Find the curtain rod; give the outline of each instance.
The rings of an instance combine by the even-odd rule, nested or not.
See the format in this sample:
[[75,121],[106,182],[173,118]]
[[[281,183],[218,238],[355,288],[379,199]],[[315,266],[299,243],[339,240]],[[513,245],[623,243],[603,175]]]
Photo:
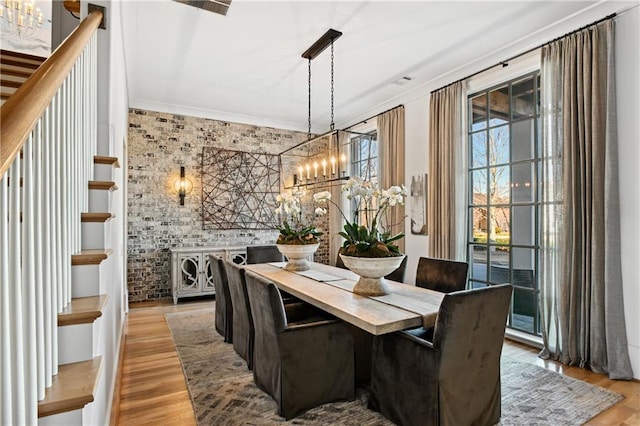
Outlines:
[[350,129],[355,126],[361,124],[365,123],[370,120],[377,117],[378,116],[400,107],[404,108],[404,104],[400,104],[396,106],[388,109],[384,111],[367,118],[356,123],[344,128],[344,130]]
[[480,70],[460,79],[456,80],[430,92],[432,94],[444,88],[471,78],[487,71],[498,66],[506,67],[510,61],[525,55],[568,36],[576,33],[590,27],[617,16],[617,13],[613,13],[603,18],[597,20],[591,23],[569,32],[563,35],[529,49],[516,55]]

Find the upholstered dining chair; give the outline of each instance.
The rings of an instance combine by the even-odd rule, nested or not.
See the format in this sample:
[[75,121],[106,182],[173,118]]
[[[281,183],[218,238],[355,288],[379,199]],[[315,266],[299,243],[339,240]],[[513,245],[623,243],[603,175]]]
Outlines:
[[328,402],[354,399],[354,351],[352,338],[344,323],[334,319],[307,319],[299,323],[294,323],[288,318],[278,289],[275,285],[256,274],[246,270],[245,276],[255,331],[253,376],[256,385],[274,398],[278,406],[278,414],[288,420],[312,408]]
[[420,257],[418,263],[415,282],[416,286],[446,293],[463,290],[466,288],[468,269],[468,264],[464,262],[434,258]]
[[233,308],[233,338],[232,340],[234,349],[247,363],[249,369],[253,369],[253,352],[254,330],[249,301],[246,287],[245,274],[244,268],[236,263],[225,260],[223,263],[227,277],[230,295]]
[[251,264],[273,262],[284,262],[284,257],[278,249],[276,245],[263,245],[261,246],[247,246],[247,252],[246,263]]
[[208,255],[210,266],[211,274],[215,289],[215,327],[217,332],[224,337],[224,342],[231,343],[233,338],[233,308],[226,272],[223,265],[223,259],[216,255],[210,254]]
[[[395,270],[389,274],[385,276],[385,278],[394,281],[402,283],[405,279],[407,264],[407,257],[406,255],[400,266]],[[347,269],[338,253],[335,265],[337,268]]]
[[512,285],[504,284],[446,294],[441,304],[432,341],[424,340],[419,333],[421,329],[399,332],[377,336],[374,341],[372,359],[371,395],[368,406],[399,425],[493,425],[499,421],[501,413],[500,359],[512,290]]

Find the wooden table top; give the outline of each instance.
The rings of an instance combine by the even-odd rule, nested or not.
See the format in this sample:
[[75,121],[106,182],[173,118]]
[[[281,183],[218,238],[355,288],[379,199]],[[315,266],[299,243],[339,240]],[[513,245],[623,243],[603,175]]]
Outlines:
[[307,271],[309,275],[313,275],[315,279],[285,270],[274,264],[263,263],[246,265],[245,269],[260,275],[273,282],[281,289],[325,311],[374,335],[378,335],[420,326],[433,326],[444,294],[437,292],[387,280],[390,293],[383,296],[370,297],[354,294],[351,290],[359,277],[351,271],[317,263],[311,263],[311,271]]

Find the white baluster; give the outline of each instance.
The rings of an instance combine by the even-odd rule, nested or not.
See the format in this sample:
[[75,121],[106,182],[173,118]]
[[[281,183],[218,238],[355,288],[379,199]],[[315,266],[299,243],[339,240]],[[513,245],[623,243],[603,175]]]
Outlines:
[[25,424],[34,424],[37,420],[37,406],[30,402],[38,400],[37,383],[37,368],[36,315],[35,302],[37,296],[35,290],[35,251],[34,242],[36,237],[34,233],[34,205],[35,191],[33,179],[34,173],[34,139],[32,131],[23,148],[23,161],[22,234],[22,287],[23,294],[22,303],[24,319],[24,356],[25,378],[24,390],[27,403]]
[[53,371],[52,364],[53,360],[52,353],[55,346],[52,339],[54,330],[57,330],[56,312],[54,308],[53,285],[55,274],[54,266],[52,262],[53,254],[52,239],[56,225],[52,209],[55,183],[52,164],[53,160],[52,151],[52,146],[55,142],[53,135],[53,126],[52,119],[55,102],[55,97],[43,115],[43,137],[42,141],[43,157],[43,187],[41,208],[43,221],[42,222],[43,228],[41,236],[43,253],[42,266],[43,300],[44,310],[43,314],[44,344],[44,383],[45,387],[51,387]]
[[[10,229],[9,218],[10,206],[9,202],[8,173],[0,177],[0,237],[0,283],[0,348],[11,348],[11,335],[14,322],[11,313],[10,255]],[[11,362],[11,351],[3,349],[0,353],[0,424],[11,424],[13,417],[12,372],[13,368]]]
[[43,221],[47,219],[43,214],[43,206],[44,186],[43,171],[44,167],[43,158],[43,139],[42,135],[43,131],[42,124],[43,119],[41,118],[36,125],[34,133],[34,158],[33,171],[34,177],[33,181],[34,193],[34,251],[35,257],[34,262],[35,298],[36,345],[37,375],[37,399],[39,400],[45,397],[45,350],[46,352],[45,341],[44,296],[43,268],[44,244]]
[[23,296],[21,284],[22,278],[20,262],[21,246],[20,205],[21,192],[20,183],[20,160],[16,159],[12,164],[9,170],[10,179],[9,222],[9,239],[10,243],[9,260],[10,265],[9,276],[9,310],[11,317],[11,334],[9,347],[14,349],[11,352],[11,369],[7,373],[11,374],[12,412],[11,423],[16,424],[26,424],[26,409],[27,403],[25,395],[25,376],[23,322],[22,300]]

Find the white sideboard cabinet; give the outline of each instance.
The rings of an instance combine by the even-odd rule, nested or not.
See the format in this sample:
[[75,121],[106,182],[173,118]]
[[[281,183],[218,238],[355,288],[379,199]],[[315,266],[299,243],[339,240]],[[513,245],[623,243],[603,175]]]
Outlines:
[[176,304],[180,298],[190,297],[215,294],[215,288],[211,272],[210,264],[208,254],[214,254],[238,264],[246,264],[246,247],[183,247],[181,248],[171,248],[171,274],[173,303]]

